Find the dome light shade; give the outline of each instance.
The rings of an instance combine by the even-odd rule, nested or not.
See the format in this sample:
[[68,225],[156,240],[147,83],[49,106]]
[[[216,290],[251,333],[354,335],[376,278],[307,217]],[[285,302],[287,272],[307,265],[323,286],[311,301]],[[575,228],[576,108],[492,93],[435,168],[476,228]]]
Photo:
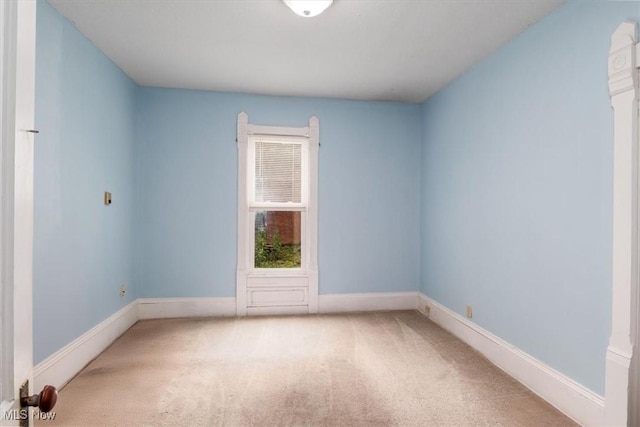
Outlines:
[[320,14],[328,8],[333,2],[333,0],[283,0],[284,3],[295,13],[300,16],[305,17],[312,17],[316,16]]

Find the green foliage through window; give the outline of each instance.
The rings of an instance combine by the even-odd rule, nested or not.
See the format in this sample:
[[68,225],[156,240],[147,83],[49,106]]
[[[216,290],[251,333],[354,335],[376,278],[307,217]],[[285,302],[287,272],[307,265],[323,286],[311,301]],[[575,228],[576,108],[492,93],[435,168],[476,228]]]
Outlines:
[[275,231],[268,244],[267,232],[263,229],[261,230],[256,230],[255,241],[255,268],[301,268],[301,253],[300,244],[285,244],[281,243],[279,232]]

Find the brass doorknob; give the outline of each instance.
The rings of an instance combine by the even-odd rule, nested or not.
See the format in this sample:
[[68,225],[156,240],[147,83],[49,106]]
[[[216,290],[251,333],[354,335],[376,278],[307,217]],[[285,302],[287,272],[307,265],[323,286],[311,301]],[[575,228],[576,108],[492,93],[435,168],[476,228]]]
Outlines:
[[49,385],[45,385],[41,392],[39,394],[35,394],[31,396],[21,397],[20,401],[21,407],[33,406],[37,406],[41,412],[47,412],[51,411],[54,407],[57,401],[57,389],[53,386]]

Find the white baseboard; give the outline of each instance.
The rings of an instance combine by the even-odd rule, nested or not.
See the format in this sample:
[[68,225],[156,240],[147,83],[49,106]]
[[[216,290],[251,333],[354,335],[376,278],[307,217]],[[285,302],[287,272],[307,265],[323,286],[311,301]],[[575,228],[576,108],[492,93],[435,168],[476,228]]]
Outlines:
[[399,310],[416,309],[416,305],[418,294],[417,292],[383,292],[379,293],[338,294],[319,295],[319,313],[353,312],[385,310]]
[[[139,299],[139,319],[171,318],[182,317],[231,316],[236,316],[236,304],[234,296],[225,298],[147,298]],[[417,292],[395,292],[391,293],[332,294],[326,295],[319,295],[319,313],[351,312],[384,310],[403,310],[416,308]],[[306,313],[306,308],[283,306],[281,307],[262,307],[249,309],[247,314],[270,315]]]
[[288,306],[266,307],[247,307],[247,316],[254,316],[277,315],[288,315],[307,314],[309,313],[309,309],[307,305],[302,306]]
[[[223,298],[142,298],[132,302],[38,364],[34,368],[34,390],[42,389],[46,383],[60,388],[73,378],[76,374],[134,324],[139,320],[148,319],[187,317],[236,316],[236,304],[235,297]],[[321,313],[336,312],[414,309],[416,305],[417,292],[403,292],[399,293],[384,293],[320,295]],[[257,313],[253,314],[278,314],[277,312],[269,313]]]
[[138,321],[138,300],[130,303],[76,339],[47,358],[34,367],[34,383],[33,390],[40,390],[47,384],[60,388],[73,378],[78,372],[134,324]]
[[[319,313],[417,309],[425,314],[425,305],[430,308],[429,318],[455,335],[487,357],[490,361],[570,417],[585,426],[598,426],[604,424],[604,398],[598,395],[484,329],[419,292],[396,292],[392,293],[334,294],[319,295]],[[62,387],[116,339],[140,319],[187,317],[236,316],[236,303],[234,297],[222,298],[148,298],[138,299],[123,308],[34,367],[34,389],[38,390],[47,384]]]
[[235,297],[227,297],[213,298],[205,297],[199,298],[144,298],[138,299],[138,307],[139,319],[177,318],[182,317],[210,317],[212,316],[221,317],[236,316],[236,301]]
[[[418,309],[436,323],[452,333],[485,356],[493,363],[574,420],[585,426],[600,426],[604,424],[604,398],[600,396],[498,337],[421,293],[419,293]],[[425,305],[430,307],[430,314],[425,313]]]

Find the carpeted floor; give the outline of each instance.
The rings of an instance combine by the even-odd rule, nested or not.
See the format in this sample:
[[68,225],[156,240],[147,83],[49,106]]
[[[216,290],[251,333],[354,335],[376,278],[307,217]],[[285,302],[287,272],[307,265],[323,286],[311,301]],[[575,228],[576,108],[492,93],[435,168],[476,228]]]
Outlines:
[[59,392],[55,421],[39,421],[40,426],[401,426],[571,426],[575,424],[463,343],[416,311],[271,317],[149,320],[137,323]]

